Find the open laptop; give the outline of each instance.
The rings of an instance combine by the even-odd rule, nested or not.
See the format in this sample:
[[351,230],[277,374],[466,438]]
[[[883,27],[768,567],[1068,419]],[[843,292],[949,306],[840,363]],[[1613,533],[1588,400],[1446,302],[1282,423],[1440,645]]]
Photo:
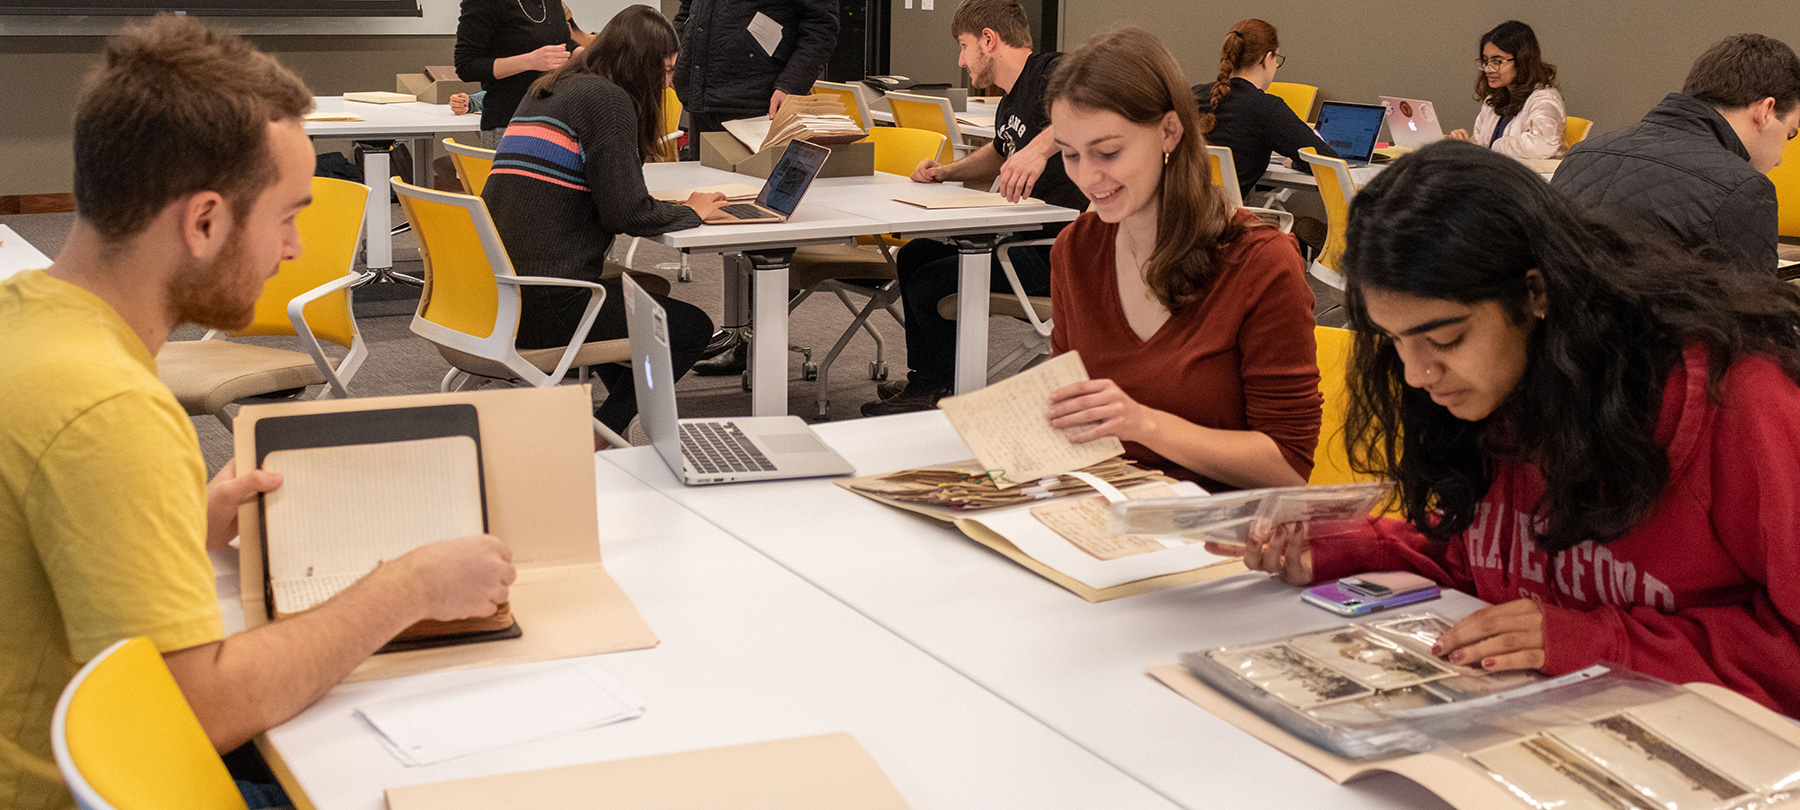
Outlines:
[[1380,96],[1387,109],[1386,120],[1392,141],[1397,146],[1417,150],[1442,139],[1444,135],[1432,102],[1423,100]]
[[1352,167],[1366,166],[1371,162],[1380,128],[1387,111],[1386,105],[1328,101],[1322,103],[1318,118],[1317,131],[1323,141]]
[[743,224],[784,222],[794,213],[801,199],[829,156],[831,150],[804,140],[795,140],[788,143],[754,202],[728,204],[703,217],[705,224]]
[[679,419],[670,360],[669,333],[666,311],[627,275],[623,279],[636,394],[643,423],[658,453],[685,484],[692,485],[852,474],[855,468],[822,441],[812,429],[796,416],[738,417],[723,419]]

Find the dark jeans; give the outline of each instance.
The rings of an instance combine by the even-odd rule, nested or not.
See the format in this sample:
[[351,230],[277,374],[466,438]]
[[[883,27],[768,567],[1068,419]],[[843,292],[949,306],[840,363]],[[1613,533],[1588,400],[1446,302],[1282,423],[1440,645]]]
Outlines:
[[[522,289],[522,310],[516,344],[522,349],[560,348],[569,344],[589,299],[589,292],[580,288],[528,286]],[[679,380],[701,357],[715,327],[704,311],[688,303],[661,296],[654,296],[667,312],[670,331],[670,344],[673,379]],[[632,372],[628,365],[608,364],[595,367],[594,371],[609,392],[607,397],[594,415],[609,428],[622,434],[638,411]],[[621,282],[615,278],[600,282],[607,288],[606,298],[588,334],[587,342],[626,338],[628,334]]]
[[[919,239],[907,243],[896,255],[896,268],[905,316],[905,329],[910,390],[926,391],[951,388],[954,378],[956,338],[956,323],[940,316],[937,308],[940,300],[958,292],[959,254],[954,246],[933,240]],[[1020,281],[1028,295],[1049,295],[1050,246],[1013,249],[1009,254]],[[1011,288],[996,258],[991,260],[990,284],[993,292],[1010,293]]]

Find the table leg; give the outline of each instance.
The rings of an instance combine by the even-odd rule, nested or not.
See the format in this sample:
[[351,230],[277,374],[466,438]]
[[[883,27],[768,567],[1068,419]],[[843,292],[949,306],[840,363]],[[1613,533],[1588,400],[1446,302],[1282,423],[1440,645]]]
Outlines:
[[980,389],[987,384],[989,299],[992,254],[998,238],[992,235],[971,235],[951,239],[959,253],[959,274],[956,353],[955,392],[961,394]]
[[[750,281],[750,262],[740,253],[722,254],[723,275],[722,282],[722,320],[709,343],[706,354],[711,357],[735,350],[745,341],[745,334],[751,324]],[[678,279],[688,281],[688,254],[683,252]]]
[[370,189],[364,230],[365,238],[365,263],[367,268],[383,277],[392,267],[390,188],[390,156],[394,141],[359,141],[363,148],[364,182]]
[[746,257],[752,266],[754,319],[749,359],[752,389],[752,416],[778,416],[788,413],[787,391],[788,313],[789,271],[794,248],[747,252]]
[[413,140],[413,184],[423,188],[431,189],[435,187],[434,147],[436,142],[435,137],[420,137]]

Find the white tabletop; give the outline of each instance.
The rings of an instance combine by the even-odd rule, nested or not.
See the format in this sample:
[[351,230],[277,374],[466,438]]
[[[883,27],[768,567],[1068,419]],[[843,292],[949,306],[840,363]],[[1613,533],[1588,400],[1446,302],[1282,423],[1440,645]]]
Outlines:
[[[1271,159],[1266,173],[1260,182],[1289,186],[1300,186],[1316,188],[1317,183],[1310,170],[1303,166],[1287,167],[1280,156],[1276,156]],[[1368,183],[1385,168],[1387,164],[1372,164],[1364,166],[1350,168],[1351,178],[1359,187]]]
[[913,808],[1072,808],[1172,808],[1171,804],[1141,784],[714,527],[606,463],[596,463],[606,566],[663,641],[656,649],[599,656],[592,659],[647,701],[646,715],[636,720],[418,768],[402,767],[351,712],[365,702],[494,678],[555,663],[434,674],[338,687],[300,716],[267,734],[319,810],[380,810],[387,787],[841,731],[859,739]]
[[481,115],[476,114],[454,115],[447,106],[416,102],[392,104],[377,104],[347,101],[340,96],[330,97],[315,97],[315,111],[322,113],[348,113],[364,120],[354,122],[336,121],[307,121],[303,127],[308,135],[315,138],[350,138],[383,137],[400,138],[427,137],[437,133],[479,132]]
[[[1146,667],[1175,662],[1179,653],[1219,644],[1266,638],[1343,621],[1301,603],[1297,590],[1255,574],[1093,605],[985,548],[949,526],[852,495],[823,479],[688,488],[681,486],[648,447],[602,455],[848,604],[1185,807],[1444,807],[1442,801],[1408,780],[1384,775],[1343,788],[1192,705],[1143,674]],[[888,418],[855,420],[819,426],[818,432],[864,475],[968,457],[968,452],[938,411]],[[1475,608],[1475,600],[1455,594],[1428,606],[1454,617]]]
[[47,268],[52,264],[52,260],[20,236],[8,226],[0,225],[0,280],[22,271]]

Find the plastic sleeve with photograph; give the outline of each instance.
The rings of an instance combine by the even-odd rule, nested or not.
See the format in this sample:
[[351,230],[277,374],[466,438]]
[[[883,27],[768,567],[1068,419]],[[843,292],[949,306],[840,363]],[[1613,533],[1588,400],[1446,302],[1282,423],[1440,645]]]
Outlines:
[[1391,483],[1381,482],[1336,485],[1269,488],[1195,497],[1142,500],[1113,505],[1110,510],[1109,529],[1118,534],[1166,535],[1179,534],[1192,540],[1227,545],[1244,545],[1254,527],[1301,523],[1318,532],[1363,521],[1391,493]]

